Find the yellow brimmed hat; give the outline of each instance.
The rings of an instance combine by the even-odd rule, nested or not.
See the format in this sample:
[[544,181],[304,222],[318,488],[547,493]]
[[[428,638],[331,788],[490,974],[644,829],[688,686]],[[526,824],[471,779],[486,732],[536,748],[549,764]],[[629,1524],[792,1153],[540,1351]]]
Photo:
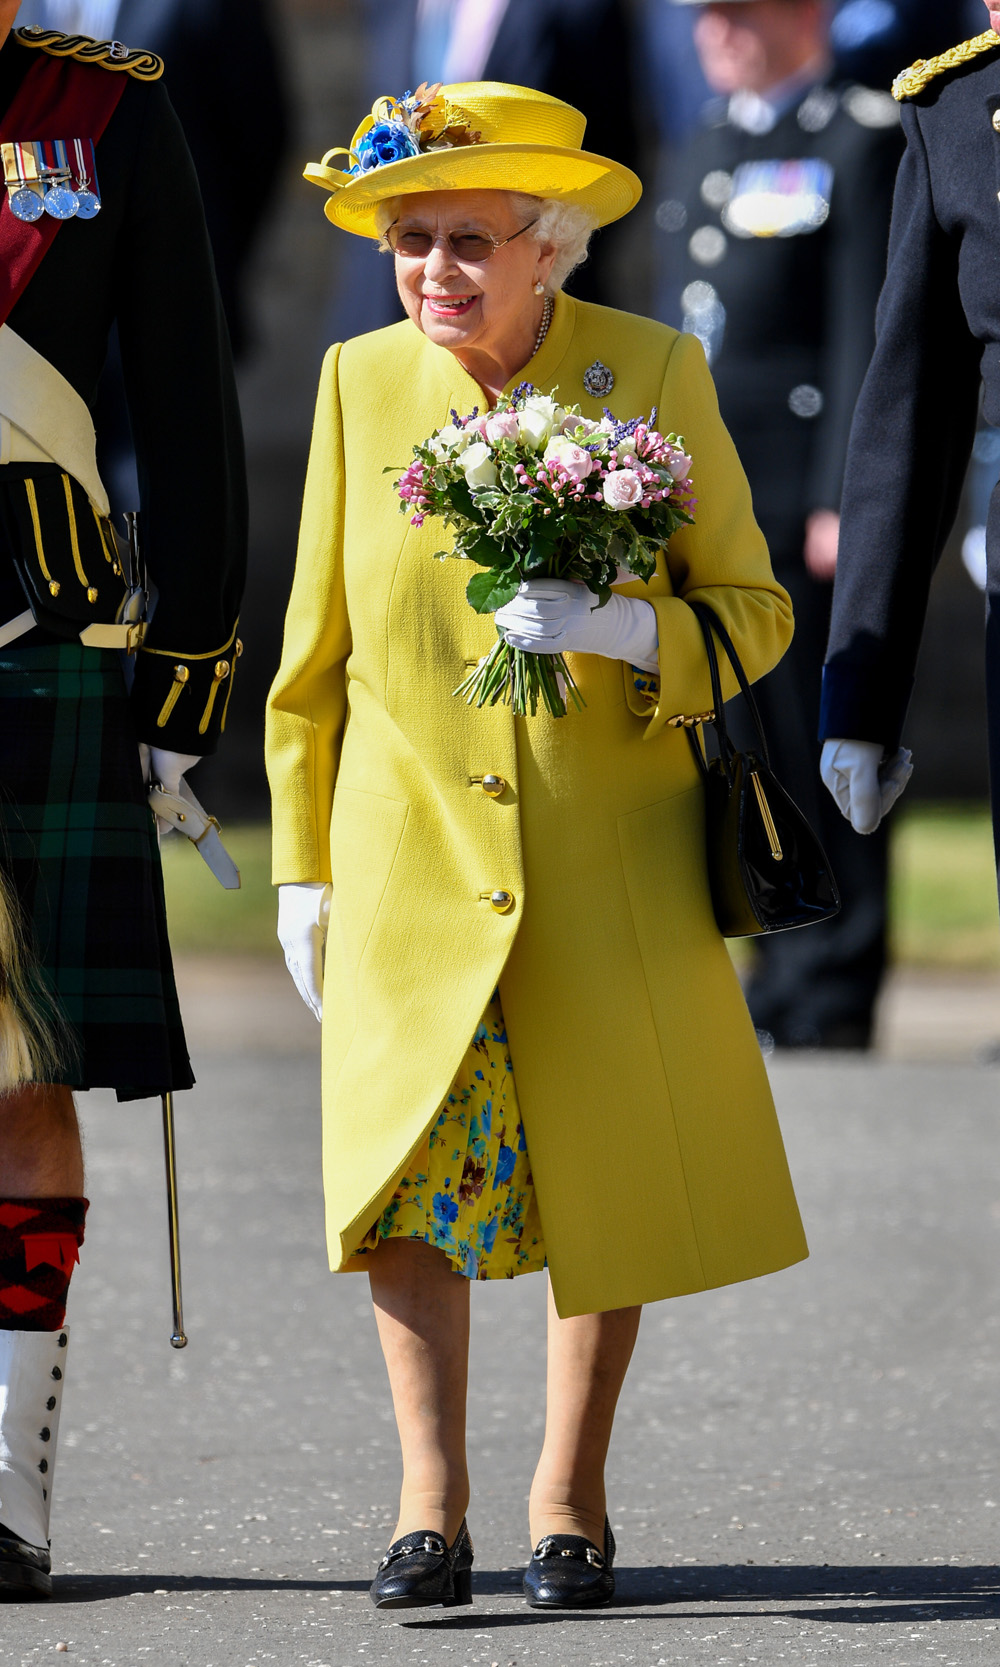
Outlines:
[[[489,189],[511,190],[577,204],[605,225],[623,216],[638,202],[642,188],[637,175],[614,160],[580,149],[586,124],[584,115],[564,102],[540,92],[501,83],[469,82],[422,87],[400,98],[382,97],[358,128],[348,149],[338,146],[304,170],[304,177],[331,193],[324,212],[333,223],[362,236],[379,237],[375,206],[384,199],[417,192]],[[346,167],[330,166],[334,157],[347,157]]]

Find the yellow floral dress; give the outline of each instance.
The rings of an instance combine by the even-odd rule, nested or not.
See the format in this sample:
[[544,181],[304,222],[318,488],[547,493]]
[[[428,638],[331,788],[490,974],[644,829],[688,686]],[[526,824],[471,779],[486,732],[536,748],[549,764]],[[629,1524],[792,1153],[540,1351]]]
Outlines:
[[485,1012],[434,1126],[383,1212],[357,1250],[361,1255],[390,1236],[420,1240],[443,1250],[456,1270],[471,1279],[508,1278],[545,1267],[545,1251],[498,990]]

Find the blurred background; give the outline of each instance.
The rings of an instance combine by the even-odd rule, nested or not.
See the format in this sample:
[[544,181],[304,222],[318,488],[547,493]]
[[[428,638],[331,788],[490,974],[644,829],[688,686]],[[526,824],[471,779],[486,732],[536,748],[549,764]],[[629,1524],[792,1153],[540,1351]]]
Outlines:
[[[18,19],[81,27],[102,11],[129,46],[152,46],[167,58],[167,80],[199,164],[239,364],[252,508],[250,578],[240,632],[246,646],[222,752],[198,769],[195,789],[225,824],[246,872],[241,900],[217,894],[190,848],[166,853],[176,947],[275,956],[272,898],[267,887],[266,787],[262,764],[262,705],[280,653],[281,622],[293,567],[297,520],[320,359],[329,342],[400,317],[387,260],[363,241],[338,234],[323,217],[323,195],[302,180],[302,166],[335,145],[346,145],[377,94],[396,91],[467,61],[445,27],[454,0],[118,0],[26,0]],[[996,475],[1000,444],[986,432],[963,516],[936,581],[908,735],[919,768],[892,830],[892,949],[897,963],[977,976],[1000,968],[993,866],[988,837],[983,662],[983,597],[973,577],[979,499]],[[484,12],[486,75],[539,86],[574,103],[588,115],[588,143],[634,165],[647,188],[638,212],[598,238],[592,261],[568,288],[617,307],[665,317],[660,252],[670,166],[699,126],[713,97],[701,74],[691,33],[699,7],[648,0],[476,0]],[[982,0],[845,0],[833,8],[830,39],[836,75],[886,91],[896,71],[988,26]]]

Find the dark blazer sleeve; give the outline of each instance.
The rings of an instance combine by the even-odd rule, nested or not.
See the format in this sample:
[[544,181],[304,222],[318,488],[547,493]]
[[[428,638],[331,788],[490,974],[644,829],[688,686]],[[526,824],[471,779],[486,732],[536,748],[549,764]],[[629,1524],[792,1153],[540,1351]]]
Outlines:
[[140,740],[199,755],[215,750],[236,666],[236,622],[245,575],[247,527],[246,483],[241,426],[227,332],[218,295],[197,180],[180,127],[163,87],[147,87],[146,114],[137,141],[120,244],[116,309],[126,390],[137,459],[148,571],[158,594],[152,622],[137,662],[132,696]]
[[911,691],[932,574],[955,517],[973,439],[978,402],[980,350],[962,310],[958,282],[959,239],[948,236],[937,219],[919,107],[903,105],[906,146],[895,192],[887,274],[877,314],[877,343],[852,427],[842,508],[841,537],[821,713],[821,735],[898,744]]
[[876,309],[885,274],[895,178],[903,146],[899,127],[867,129],[850,121],[846,152],[837,169],[832,197],[832,219],[829,262],[825,277],[824,363],[819,384],[825,391],[825,406],[816,428],[811,477],[805,500],[814,509],[839,509],[851,425],[857,400],[874,347]]

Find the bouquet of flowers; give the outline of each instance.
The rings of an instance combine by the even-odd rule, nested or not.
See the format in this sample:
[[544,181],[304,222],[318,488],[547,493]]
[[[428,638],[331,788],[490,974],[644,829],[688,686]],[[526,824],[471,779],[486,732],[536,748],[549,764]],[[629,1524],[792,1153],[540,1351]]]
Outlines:
[[[469,603],[479,613],[492,612],[514,599],[522,582],[533,577],[582,581],[603,607],[615,582],[633,577],[648,581],[655,570],[657,552],[678,528],[694,520],[689,458],[681,437],[656,431],[656,413],[620,423],[608,410],[598,423],[524,382],[486,414],[451,415],[451,422],[414,447],[414,460],[395,483],[403,511],[419,527],[428,515],[438,516],[455,532],[453,550],[436,552],[436,559],[463,558],[481,567],[466,586]],[[565,690],[579,710],[584,704],[563,655],[531,654],[510,646],[498,629],[498,642],[456,692],[478,706],[507,701],[517,715],[536,714],[539,698],[552,716],[566,715]]]

